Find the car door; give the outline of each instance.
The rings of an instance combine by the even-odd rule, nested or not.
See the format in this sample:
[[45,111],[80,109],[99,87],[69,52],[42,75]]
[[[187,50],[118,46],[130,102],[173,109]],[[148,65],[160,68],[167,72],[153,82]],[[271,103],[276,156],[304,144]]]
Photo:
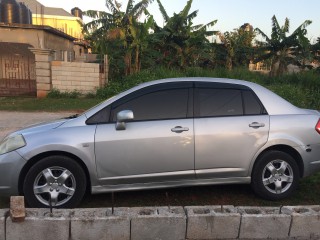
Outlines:
[[[97,125],[95,140],[95,147],[97,171],[101,184],[122,184],[172,181],[184,179],[192,179],[195,177],[194,168],[194,143],[192,109],[192,83],[166,83],[139,90],[113,103],[110,110],[110,123]],[[117,113],[128,110],[133,112],[134,118],[132,121],[125,123],[125,130],[116,130]]]
[[195,162],[196,176],[199,178],[218,178],[247,177],[249,166],[256,152],[267,142],[269,130],[269,117],[261,103],[252,90],[242,85],[230,84],[208,83],[197,83],[195,90],[195,119],[194,123],[195,133]]

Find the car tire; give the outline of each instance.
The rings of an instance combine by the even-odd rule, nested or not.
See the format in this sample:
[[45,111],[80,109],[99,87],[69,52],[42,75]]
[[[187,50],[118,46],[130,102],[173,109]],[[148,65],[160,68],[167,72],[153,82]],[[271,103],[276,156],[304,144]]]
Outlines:
[[294,192],[298,185],[300,176],[299,175],[299,170],[298,166],[296,162],[291,155],[284,152],[278,151],[268,151],[259,158],[254,166],[252,174],[251,185],[255,193],[259,196],[265,199],[270,200],[279,200],[290,196]]
[[29,207],[47,208],[51,206],[55,208],[74,208],[80,203],[86,191],[86,176],[84,171],[80,165],[76,161],[69,157],[57,155],[58,156],[49,156],[42,159],[32,166],[27,173],[24,181],[23,190],[26,201]]

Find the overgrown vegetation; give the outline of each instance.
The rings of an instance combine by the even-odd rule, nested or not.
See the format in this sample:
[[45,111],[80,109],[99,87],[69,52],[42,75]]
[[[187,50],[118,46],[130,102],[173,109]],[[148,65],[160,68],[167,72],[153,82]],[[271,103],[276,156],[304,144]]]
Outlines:
[[[238,26],[231,32],[221,32],[213,29],[218,20],[213,20],[206,24],[193,25],[193,21],[198,16],[198,10],[190,12],[193,0],[187,0],[185,5],[180,12],[169,16],[164,5],[159,0],[155,0],[163,17],[164,27],[158,26],[153,17],[148,11],[148,6],[153,0],[128,1],[124,11],[120,2],[116,0],[106,0],[107,11],[86,11],[86,15],[92,18],[92,21],[84,25],[84,32],[95,53],[108,55],[110,67],[109,78],[113,80],[159,66],[168,69],[176,69],[199,68],[208,69],[225,68],[229,70],[241,67],[248,67],[248,64],[263,61],[271,66],[270,76],[279,76],[287,73],[289,64],[294,64],[302,69],[311,68],[311,63],[319,58],[317,53],[320,48],[319,39],[317,44],[311,44],[307,37],[307,27],[313,22],[306,20],[289,35],[289,21],[286,17],[283,27],[279,25],[276,15],[271,18],[271,25],[272,29],[270,37],[258,28],[254,29],[249,23]],[[257,35],[261,36],[265,41],[254,41]],[[144,22],[139,21],[141,15],[145,15]]]
[[111,81],[107,87],[97,89],[96,93],[82,95],[78,92],[74,92],[64,93],[57,90],[54,90],[49,93],[48,98],[41,99],[29,98],[0,98],[0,110],[41,111],[68,111],[70,110],[83,111],[95,105],[101,101],[139,84],[149,81],[166,78],[189,77],[206,77],[227,78],[244,80],[254,82],[264,86],[278,94],[293,104],[301,108],[320,109],[320,88],[319,73],[315,71],[305,71],[298,73],[272,77],[256,72],[252,72],[244,68],[236,68],[231,71],[224,68],[217,68],[213,70],[198,68],[188,68],[184,70],[171,70],[162,67],[149,70],[144,70],[132,75],[129,75],[121,79]]

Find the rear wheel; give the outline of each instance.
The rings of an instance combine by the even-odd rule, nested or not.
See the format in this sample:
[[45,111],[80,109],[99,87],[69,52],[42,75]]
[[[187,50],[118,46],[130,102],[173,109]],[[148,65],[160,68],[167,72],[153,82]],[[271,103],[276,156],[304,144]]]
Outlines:
[[254,167],[252,175],[252,181],[251,185],[256,194],[263,198],[270,200],[277,200],[285,198],[291,195],[297,187],[300,178],[298,166],[296,162],[289,154],[279,151],[268,151],[260,157]]
[[28,172],[25,178],[23,189],[26,201],[30,207],[50,207],[50,206],[58,208],[72,208],[79,204],[85,193],[86,189],[86,176],[81,166],[77,162],[70,158],[65,156],[51,156],[44,158],[32,166]]

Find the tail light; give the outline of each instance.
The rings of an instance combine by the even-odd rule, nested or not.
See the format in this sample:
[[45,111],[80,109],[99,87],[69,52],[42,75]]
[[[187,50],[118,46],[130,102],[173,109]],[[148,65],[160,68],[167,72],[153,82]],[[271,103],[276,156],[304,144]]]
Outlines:
[[319,119],[315,127],[315,129],[320,135],[320,119]]

